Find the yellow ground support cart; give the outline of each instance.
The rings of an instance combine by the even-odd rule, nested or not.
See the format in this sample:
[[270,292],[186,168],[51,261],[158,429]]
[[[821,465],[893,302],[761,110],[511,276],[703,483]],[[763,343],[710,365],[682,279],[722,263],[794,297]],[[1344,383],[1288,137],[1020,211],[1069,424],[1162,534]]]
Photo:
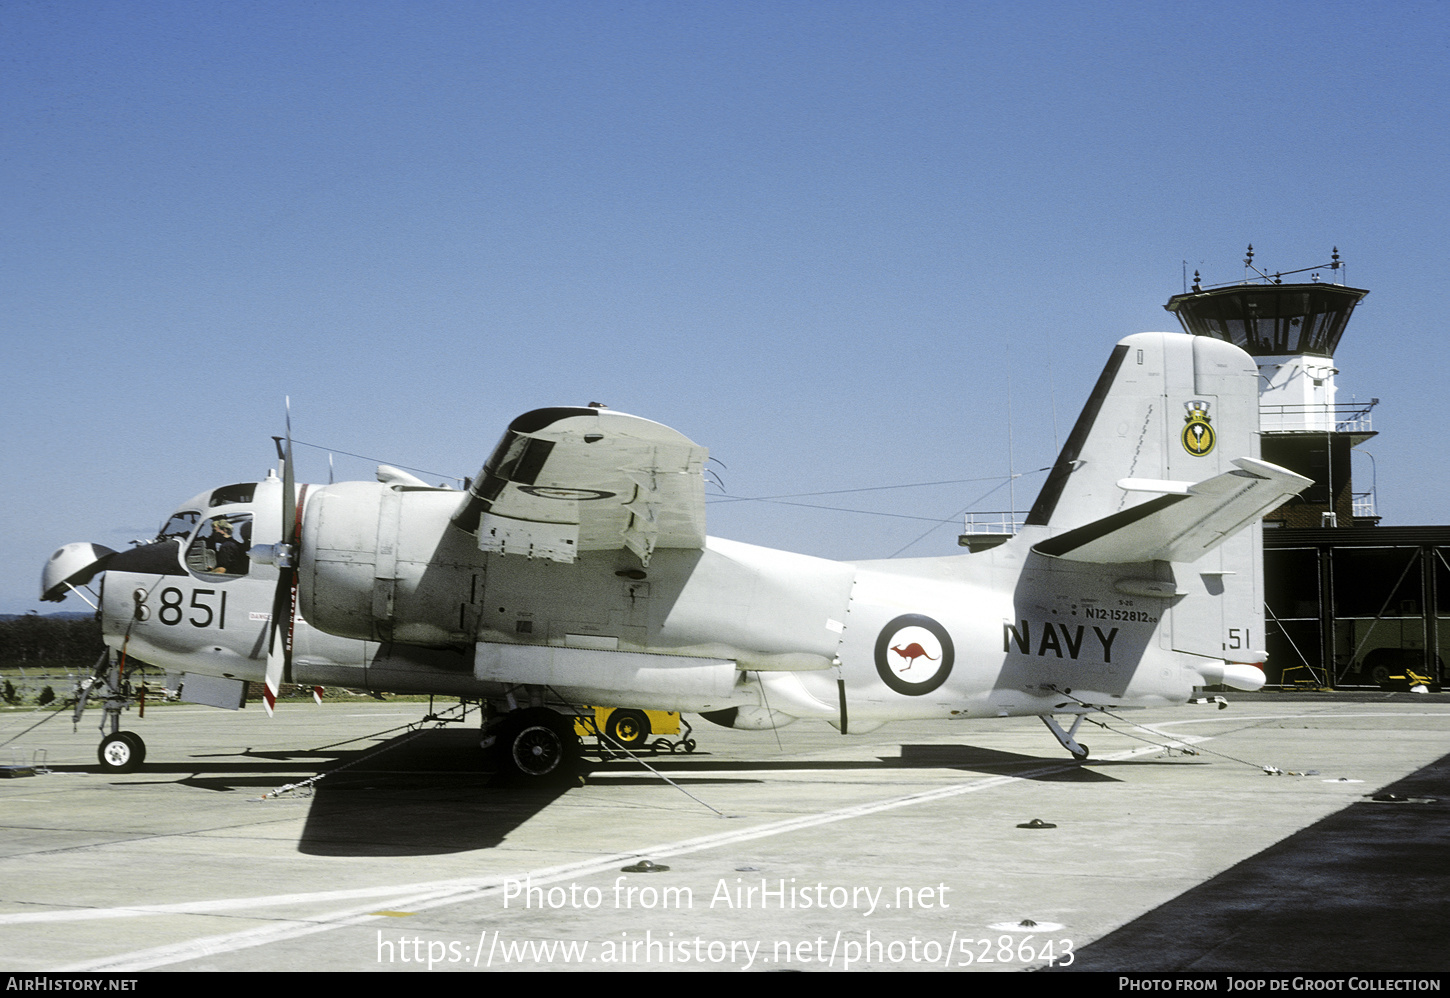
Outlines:
[[[601,751],[624,749],[632,750],[651,749],[656,752],[694,752],[697,743],[690,737],[691,727],[678,712],[601,707],[592,707],[593,715],[592,724],[587,714],[575,718],[575,731],[582,737],[598,735]],[[650,741],[652,735],[683,735],[682,739],[675,741],[662,737]]]

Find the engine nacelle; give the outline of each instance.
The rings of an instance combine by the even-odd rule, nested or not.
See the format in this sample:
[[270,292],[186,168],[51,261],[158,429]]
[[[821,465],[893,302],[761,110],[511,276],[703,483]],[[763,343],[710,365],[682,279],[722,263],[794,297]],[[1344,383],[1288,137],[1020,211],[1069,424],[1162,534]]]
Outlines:
[[485,556],[477,547],[473,537],[451,526],[449,520],[459,503],[459,492],[358,481],[311,488],[305,497],[299,570],[299,610],[306,620],[319,629],[342,637],[430,646],[471,644],[475,640],[483,591]]

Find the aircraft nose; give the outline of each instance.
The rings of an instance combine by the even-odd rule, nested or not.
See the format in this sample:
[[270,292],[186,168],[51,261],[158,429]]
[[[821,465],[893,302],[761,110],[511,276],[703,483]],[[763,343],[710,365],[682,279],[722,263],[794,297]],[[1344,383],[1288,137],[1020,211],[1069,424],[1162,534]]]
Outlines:
[[105,546],[88,542],[76,542],[65,545],[54,552],[46,563],[42,573],[40,597],[42,601],[58,602],[63,601],[70,591],[70,587],[84,585],[105,569],[107,563],[117,552]]

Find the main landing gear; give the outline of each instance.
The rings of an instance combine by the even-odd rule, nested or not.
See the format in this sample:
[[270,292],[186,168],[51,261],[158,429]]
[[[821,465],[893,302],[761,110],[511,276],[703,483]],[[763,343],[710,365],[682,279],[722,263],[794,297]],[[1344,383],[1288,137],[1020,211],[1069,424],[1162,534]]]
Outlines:
[[592,758],[596,752],[603,761],[640,752],[668,753],[696,751],[687,721],[678,719],[683,732],[678,742],[661,737],[651,739],[655,733],[648,712],[625,708],[610,710],[605,720],[599,720],[602,708],[571,708],[546,688],[520,685],[511,689],[502,700],[488,703],[481,746],[493,753],[499,779],[518,785],[564,783],[581,774],[581,762],[585,749],[579,733],[581,729],[598,740],[588,750]]
[[530,707],[509,712],[500,719],[492,733],[493,745],[501,775],[510,782],[543,784],[567,780],[577,772],[581,753],[580,740],[574,731],[573,718],[546,707]]
[[120,715],[123,710],[140,697],[132,691],[130,683],[118,666],[111,663],[109,650],[99,658],[93,675],[81,681],[78,687],[73,722],[78,724],[87,703],[93,696],[100,699],[103,711],[100,729],[103,733],[109,728],[110,733],[102,740],[97,753],[99,763],[105,772],[119,774],[134,772],[144,761],[146,756],[146,747],[142,738],[134,732],[120,730]]

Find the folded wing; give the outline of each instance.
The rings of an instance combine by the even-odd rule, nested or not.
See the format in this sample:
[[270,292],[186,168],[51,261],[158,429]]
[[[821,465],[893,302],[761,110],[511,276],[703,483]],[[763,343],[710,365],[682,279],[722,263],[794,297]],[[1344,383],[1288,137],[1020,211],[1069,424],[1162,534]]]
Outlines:
[[631,550],[646,567],[654,551],[661,548],[701,548],[705,542],[704,464],[709,452],[672,428],[645,419],[606,409],[563,407],[530,411],[512,422],[452,518],[456,527],[477,535],[481,550],[572,563],[580,551]]

